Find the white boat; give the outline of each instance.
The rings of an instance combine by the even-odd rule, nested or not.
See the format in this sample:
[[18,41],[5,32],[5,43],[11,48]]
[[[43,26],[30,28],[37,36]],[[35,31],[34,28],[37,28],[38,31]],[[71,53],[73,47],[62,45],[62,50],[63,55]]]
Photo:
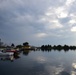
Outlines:
[[13,52],[0,52],[0,56],[10,56],[14,54]]

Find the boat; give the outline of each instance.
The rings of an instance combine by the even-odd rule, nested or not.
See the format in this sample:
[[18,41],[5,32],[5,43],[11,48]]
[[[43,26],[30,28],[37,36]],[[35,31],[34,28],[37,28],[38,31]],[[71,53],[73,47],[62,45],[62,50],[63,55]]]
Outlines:
[[4,51],[9,52],[18,52],[18,50],[12,49],[7,49]]
[[0,56],[11,56],[15,53],[12,52],[0,52]]
[[6,52],[18,52],[15,50],[6,50]]

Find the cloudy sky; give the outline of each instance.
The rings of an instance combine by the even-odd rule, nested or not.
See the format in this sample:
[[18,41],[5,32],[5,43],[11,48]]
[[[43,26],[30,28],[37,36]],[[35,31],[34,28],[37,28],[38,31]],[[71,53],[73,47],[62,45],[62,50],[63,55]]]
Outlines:
[[4,42],[10,44],[8,43],[22,44],[22,43],[27,41],[28,42],[32,45],[41,46],[39,45],[46,44],[56,45],[60,44],[62,45],[66,44],[71,45],[76,45],[76,0],[54,0],[56,1],[52,0],[0,0],[0,37],[2,40]]

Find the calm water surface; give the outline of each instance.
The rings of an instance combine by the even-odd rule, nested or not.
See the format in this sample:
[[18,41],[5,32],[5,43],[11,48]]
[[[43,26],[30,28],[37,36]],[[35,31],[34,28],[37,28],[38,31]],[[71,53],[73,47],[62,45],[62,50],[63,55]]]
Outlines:
[[70,50],[66,52],[62,50],[63,51],[56,51],[52,50],[52,51],[30,51],[22,52],[19,56],[21,57],[13,60],[15,61],[11,62],[10,60],[0,60],[0,75],[76,75],[76,51],[72,51]]

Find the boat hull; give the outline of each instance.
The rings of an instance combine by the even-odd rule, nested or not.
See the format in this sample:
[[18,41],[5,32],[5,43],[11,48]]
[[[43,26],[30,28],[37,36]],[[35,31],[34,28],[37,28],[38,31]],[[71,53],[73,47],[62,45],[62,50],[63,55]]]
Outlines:
[[8,52],[3,53],[5,52],[0,52],[0,56],[10,56],[14,54],[13,52],[8,53]]

